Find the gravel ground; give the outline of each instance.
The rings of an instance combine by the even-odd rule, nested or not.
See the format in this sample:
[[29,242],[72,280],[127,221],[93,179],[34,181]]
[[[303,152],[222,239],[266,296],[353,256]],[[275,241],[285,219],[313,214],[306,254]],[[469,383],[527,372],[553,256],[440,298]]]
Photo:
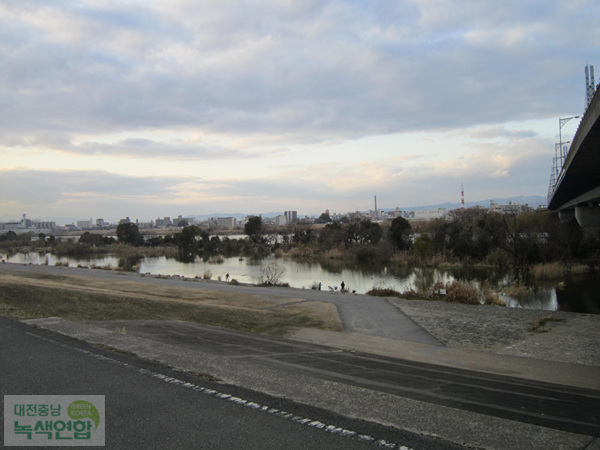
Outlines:
[[[554,311],[534,310],[483,305],[477,306],[434,301],[389,299],[390,302],[398,307],[407,315],[448,347],[473,349],[518,356],[523,356],[548,360],[596,366],[600,366],[600,316],[596,315]],[[538,323],[541,319],[545,319],[543,324]]]

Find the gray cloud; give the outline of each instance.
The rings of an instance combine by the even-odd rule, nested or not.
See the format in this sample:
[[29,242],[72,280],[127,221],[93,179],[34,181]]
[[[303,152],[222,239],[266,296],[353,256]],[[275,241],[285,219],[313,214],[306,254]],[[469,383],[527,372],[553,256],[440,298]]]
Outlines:
[[[2,170],[0,202],[5,212],[27,208],[102,211],[119,217],[134,208],[145,215],[219,211],[225,202],[232,210],[259,209],[295,208],[294,201],[309,209],[355,209],[362,195],[369,208],[372,194],[406,203],[437,203],[465,180],[474,196],[485,197],[494,190],[530,194],[545,189],[554,144],[527,127],[507,130],[504,123],[545,119],[580,113],[583,106],[583,66],[586,60],[600,63],[600,12],[594,0],[533,2],[468,2],[415,0],[367,2],[305,0],[300,2],[234,2],[179,0],[156,0],[152,2],[39,2],[32,0],[7,0],[0,3],[0,148],[16,162],[19,152],[44,151],[79,155],[78,167],[98,163],[98,156],[123,156],[143,160],[228,160],[219,167],[235,167],[241,179],[245,161],[263,158],[271,174],[275,159],[283,169],[275,178],[249,172],[251,180],[231,179],[234,175],[210,183],[191,177],[127,177],[99,171],[31,171],[26,168]],[[388,152],[361,147],[368,161],[380,167],[381,174],[364,175],[366,168],[340,164],[341,143],[369,136],[419,131],[469,141],[455,158],[439,147],[418,163],[390,163]],[[295,171],[285,157],[312,143],[340,144],[319,147],[333,155],[316,177],[308,159]],[[398,148],[398,158],[419,155],[421,148]],[[436,159],[456,169],[434,167]]]
[[[273,4],[222,6],[212,3],[169,2],[169,11],[114,5],[103,8],[72,8],[68,2],[45,7],[52,24],[40,24],[41,13],[32,2],[22,1],[5,5],[3,41],[0,50],[5,66],[2,77],[3,93],[2,123],[11,129],[60,129],[73,132],[188,126],[211,132],[309,134],[324,139],[331,136],[346,137],[420,129],[444,128],[553,115],[557,110],[580,110],[582,53],[598,57],[599,49],[586,44],[596,32],[598,15],[592,1],[581,3],[576,10],[559,2],[498,4],[490,1],[458,6],[447,1],[421,5],[420,1],[372,5],[338,2],[321,2],[289,7]],[[72,30],[62,30],[61,23],[73,23]]]

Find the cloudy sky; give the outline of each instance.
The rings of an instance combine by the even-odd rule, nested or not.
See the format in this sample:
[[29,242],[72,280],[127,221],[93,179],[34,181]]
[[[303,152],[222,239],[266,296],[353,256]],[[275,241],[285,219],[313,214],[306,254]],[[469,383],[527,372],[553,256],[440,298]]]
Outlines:
[[[458,0],[298,1],[278,0],[234,1],[184,0],[2,0],[0,12],[0,219],[60,217],[118,219],[126,216],[143,220],[175,215],[296,210],[301,215],[371,209],[376,194],[380,208],[406,207],[459,201],[462,182],[467,200],[546,194],[560,117],[582,114],[584,103],[584,65],[595,64],[600,78],[600,9],[596,0]],[[568,139],[576,132],[576,119],[562,129]]]

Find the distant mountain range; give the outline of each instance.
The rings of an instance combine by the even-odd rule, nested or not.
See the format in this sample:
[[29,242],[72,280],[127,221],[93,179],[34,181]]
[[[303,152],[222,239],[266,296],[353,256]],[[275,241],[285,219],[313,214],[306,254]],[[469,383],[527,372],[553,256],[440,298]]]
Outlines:
[[[467,208],[477,206],[490,207],[492,201],[497,204],[506,204],[510,203],[527,204],[531,207],[534,208],[547,205],[547,201],[546,197],[540,196],[515,196],[517,197],[503,198],[496,198],[471,202],[465,202],[465,207]],[[444,208],[448,210],[456,209],[461,207],[461,203],[443,203],[443,204],[424,206],[400,208],[401,210],[408,211],[426,210],[440,208]],[[395,210],[395,207],[390,209],[384,209],[387,211]]]

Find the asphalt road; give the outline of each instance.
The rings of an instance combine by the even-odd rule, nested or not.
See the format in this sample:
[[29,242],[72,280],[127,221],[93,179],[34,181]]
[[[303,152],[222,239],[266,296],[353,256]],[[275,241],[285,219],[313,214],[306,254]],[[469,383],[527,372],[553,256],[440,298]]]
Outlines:
[[[178,402],[180,397],[153,392],[156,381],[188,392],[180,398],[206,396],[207,389],[222,393],[228,402],[271,417],[265,424],[254,418],[235,421],[229,430],[228,417],[237,417],[234,413],[206,408],[210,417],[203,419],[204,400],[182,404],[183,421],[196,416],[197,421],[186,425],[191,430],[206,419],[206,430],[228,433],[227,440],[221,446],[218,435],[208,438],[206,448],[221,448],[236,445],[246,448],[280,448],[284,445],[293,448],[353,448],[366,443],[356,437],[363,434],[377,441],[393,442],[395,448],[452,448],[443,439],[482,448],[542,449],[551,448],[597,449],[600,445],[600,416],[600,391],[558,384],[442,366],[364,353],[349,352],[334,348],[176,321],[135,321],[87,324],[73,323],[59,319],[41,319],[32,323],[90,342],[96,342],[179,367],[211,374],[226,382],[217,384],[130,356],[105,353],[84,343],[26,328],[23,324],[0,320],[0,324],[12,333],[21,330],[23,336],[15,338],[18,345],[5,345],[5,331],[0,332],[0,389],[4,394],[107,394],[107,413],[113,400],[117,412],[126,411],[126,429],[133,430],[147,422],[151,426],[139,436],[147,448],[162,448],[172,439],[181,449],[193,442],[196,449],[205,427],[194,435],[193,441],[183,441],[178,423],[172,423],[176,436],[170,437],[171,423],[158,434],[160,420],[153,417],[163,404],[171,417],[181,413],[168,402]],[[331,301],[337,305],[346,329],[367,337],[386,336],[386,329],[400,328],[399,335],[410,334],[404,341],[413,341],[415,348],[444,348],[419,329],[403,314],[387,315],[382,298],[366,302],[358,296],[312,291],[199,282],[185,283],[186,287],[289,297],[295,301],[299,299]],[[334,441],[303,441],[304,431],[298,439],[284,440],[289,431],[266,432],[280,422],[268,422],[274,418],[288,421],[283,429],[299,425],[313,429],[307,423],[328,424],[335,430],[359,430],[340,444],[341,432],[333,433]],[[181,281],[89,270],[84,275],[182,286]],[[0,266],[1,271],[31,271],[59,274],[63,268],[36,266],[21,267],[7,264]],[[63,383],[60,367],[72,367],[76,375],[72,381]],[[108,364],[117,368],[113,374],[105,365],[96,369],[96,363],[109,361],[101,354],[122,362]],[[48,358],[55,350],[39,347],[39,340],[61,349],[62,356]],[[46,369],[56,377],[52,383],[43,383]],[[125,434],[115,430],[116,442],[127,442]],[[72,353],[85,353],[86,359],[71,361]],[[246,441],[242,436],[261,435],[258,441]],[[421,433],[444,438],[427,441]],[[215,417],[227,426],[213,426]],[[245,399],[241,403],[231,402],[230,397]],[[125,335],[114,331],[118,327],[127,330]],[[134,409],[141,422],[130,417]],[[199,388],[185,387],[184,380]],[[283,416],[268,411],[287,411]],[[284,398],[293,398],[303,404],[290,402]],[[66,388],[88,389],[75,392]],[[38,391],[27,391],[32,384]],[[72,268],[62,273],[75,273]],[[126,388],[120,389],[129,377]],[[385,427],[374,423],[394,425]]]
[[0,392],[4,395],[106,395],[106,448],[123,449],[207,448],[286,449],[358,449],[381,448],[382,444],[394,444],[394,448],[452,449],[458,447],[432,439],[358,420],[354,420],[319,409],[272,397],[238,387],[218,383],[128,355],[106,351],[83,342],[30,327],[0,317]]
[[135,336],[170,345],[192,352],[201,348],[202,353],[216,355],[280,371],[305,374],[311,377],[429,403],[574,433],[600,437],[600,391],[477,372],[369,354],[339,351],[333,348],[292,341],[179,321],[113,321],[93,323],[107,329],[124,328],[129,336]]

